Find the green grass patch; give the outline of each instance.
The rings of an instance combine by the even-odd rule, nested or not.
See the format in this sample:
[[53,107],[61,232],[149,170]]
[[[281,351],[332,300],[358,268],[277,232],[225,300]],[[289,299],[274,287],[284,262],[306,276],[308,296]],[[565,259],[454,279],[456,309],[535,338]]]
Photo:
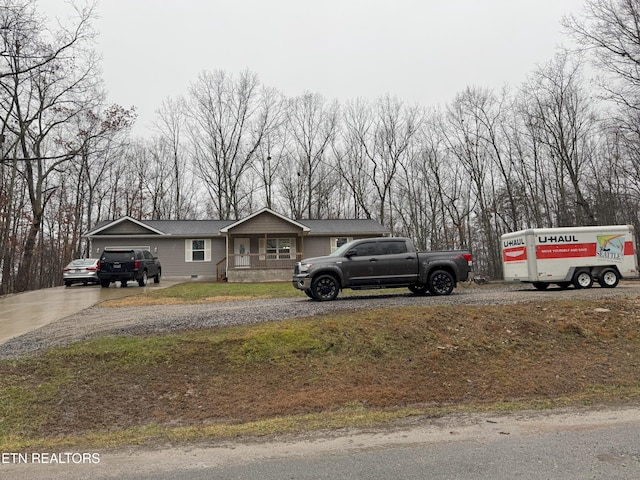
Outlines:
[[[105,301],[100,304],[104,306],[119,306],[154,305],[185,303],[201,303],[221,301],[228,301],[265,298],[285,298],[296,297],[307,298],[303,292],[293,287],[290,282],[240,283],[234,283],[218,282],[214,283],[190,282],[175,285],[165,288],[148,291],[142,294],[129,296],[124,298]],[[401,290],[351,290],[347,289],[340,293],[341,297],[396,293]]]
[[175,298],[188,299],[192,300],[196,299],[222,297],[248,297],[261,298],[268,297],[272,298],[291,297],[300,292],[292,286],[290,282],[246,283],[235,283],[219,282],[217,283],[184,283],[150,293],[151,296]]

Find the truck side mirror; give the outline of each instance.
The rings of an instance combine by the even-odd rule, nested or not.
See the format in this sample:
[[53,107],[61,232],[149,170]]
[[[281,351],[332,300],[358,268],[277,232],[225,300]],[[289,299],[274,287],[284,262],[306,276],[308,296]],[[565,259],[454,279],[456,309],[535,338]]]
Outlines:
[[353,256],[357,256],[357,250],[353,249],[351,249],[346,252],[345,257],[349,258]]

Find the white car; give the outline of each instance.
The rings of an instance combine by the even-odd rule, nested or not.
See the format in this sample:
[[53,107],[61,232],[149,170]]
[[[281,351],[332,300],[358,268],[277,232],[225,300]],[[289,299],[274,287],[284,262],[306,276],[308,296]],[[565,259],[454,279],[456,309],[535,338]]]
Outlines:
[[88,258],[84,259],[76,259],[70,262],[63,270],[63,278],[65,286],[69,287],[74,283],[81,283],[85,285],[90,283],[99,284],[100,282],[97,275],[98,269],[98,259]]

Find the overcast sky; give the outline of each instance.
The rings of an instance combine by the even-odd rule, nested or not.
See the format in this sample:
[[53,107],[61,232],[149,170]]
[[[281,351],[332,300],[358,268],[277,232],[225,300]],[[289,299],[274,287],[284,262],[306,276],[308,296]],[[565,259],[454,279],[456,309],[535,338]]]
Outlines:
[[[569,45],[569,40],[562,31],[560,23],[564,14],[581,14],[585,0],[206,0],[101,0],[95,25],[100,34],[97,50],[103,55],[103,75],[111,103],[136,107],[139,115],[137,134],[144,135],[163,99],[184,94],[201,71],[221,69],[234,74],[246,69],[256,73],[263,84],[277,88],[288,96],[296,96],[308,91],[343,102],[360,96],[372,100],[389,93],[407,102],[430,106],[445,105],[469,85],[500,89],[504,84],[517,87],[536,67],[551,60],[559,45]],[[64,15],[65,0],[40,0],[41,9],[51,17]]]

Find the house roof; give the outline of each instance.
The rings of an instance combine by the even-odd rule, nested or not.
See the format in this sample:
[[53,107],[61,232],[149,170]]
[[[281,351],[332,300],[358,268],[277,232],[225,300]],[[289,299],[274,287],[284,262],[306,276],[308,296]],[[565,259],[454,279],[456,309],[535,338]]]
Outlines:
[[228,220],[136,220],[130,217],[124,217],[117,220],[108,220],[100,222],[87,232],[86,231],[85,236],[94,236],[127,220],[131,221],[136,224],[149,229],[149,234],[154,233],[160,235],[173,235],[177,236],[182,235],[220,235],[220,230],[234,221]]
[[90,237],[98,235],[109,235],[106,231],[122,223],[129,221],[141,228],[148,230],[149,235],[188,236],[219,236],[226,233],[232,228],[252,218],[266,210],[270,213],[295,225],[308,234],[315,235],[340,235],[344,236],[357,235],[369,235],[376,236],[390,234],[388,229],[373,219],[315,219],[293,220],[267,209],[263,209],[256,213],[239,221],[229,220],[137,220],[130,217],[123,217],[119,219],[102,221],[86,232],[85,236]]
[[230,220],[149,220],[143,222],[161,230],[164,234],[171,235],[195,234],[206,235],[219,235],[221,229],[234,222]]
[[342,235],[358,234],[363,235],[368,234],[377,235],[390,233],[388,229],[376,221],[371,219],[313,219],[305,220],[298,220],[298,222],[308,227],[312,234],[319,235],[323,234]]
[[109,228],[112,228],[117,225],[122,223],[129,222],[134,224],[144,229],[149,230],[149,233],[162,234],[163,232],[159,230],[148,224],[148,222],[137,220],[129,216],[125,216],[115,220],[104,221],[100,223],[86,233],[86,235],[94,235]]

